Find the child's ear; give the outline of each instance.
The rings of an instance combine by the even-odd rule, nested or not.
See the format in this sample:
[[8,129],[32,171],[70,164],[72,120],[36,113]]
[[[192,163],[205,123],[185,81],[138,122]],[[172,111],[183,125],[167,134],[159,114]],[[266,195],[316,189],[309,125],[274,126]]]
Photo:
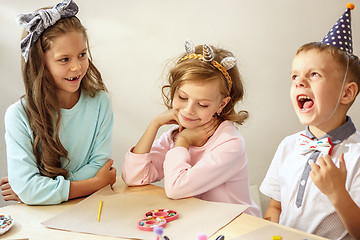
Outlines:
[[219,115],[220,114],[225,106],[226,106],[231,99],[231,97],[229,96],[227,97],[225,97],[221,102],[221,104],[218,110]]
[[350,82],[345,85],[345,87],[343,95],[341,102],[343,104],[349,104],[349,103],[353,102],[358,92],[358,85],[354,82]]

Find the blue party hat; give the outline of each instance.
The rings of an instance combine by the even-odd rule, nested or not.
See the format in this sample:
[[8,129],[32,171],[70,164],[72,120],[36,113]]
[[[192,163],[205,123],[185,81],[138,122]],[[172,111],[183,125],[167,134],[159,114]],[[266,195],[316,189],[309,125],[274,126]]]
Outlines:
[[346,7],[347,7],[346,11],[343,14],[322,40],[321,43],[323,43],[327,45],[332,45],[350,54],[354,53],[353,52],[352,36],[351,25],[351,10],[355,9],[352,3],[348,3]]

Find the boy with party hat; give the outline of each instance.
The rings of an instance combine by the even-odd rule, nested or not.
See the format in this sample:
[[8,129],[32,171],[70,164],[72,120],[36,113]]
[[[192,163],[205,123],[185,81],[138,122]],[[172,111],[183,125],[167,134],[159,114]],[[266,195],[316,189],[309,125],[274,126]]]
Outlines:
[[358,93],[360,81],[360,61],[352,52],[351,20],[350,11],[355,7],[349,3],[345,12],[321,42],[308,43],[298,49],[292,63],[290,96],[296,113],[301,123],[306,126],[306,130],[287,137],[281,142],[260,188],[261,192],[271,198],[268,209],[263,217],[268,220],[331,239],[360,239],[360,133],[355,127],[347,113]]

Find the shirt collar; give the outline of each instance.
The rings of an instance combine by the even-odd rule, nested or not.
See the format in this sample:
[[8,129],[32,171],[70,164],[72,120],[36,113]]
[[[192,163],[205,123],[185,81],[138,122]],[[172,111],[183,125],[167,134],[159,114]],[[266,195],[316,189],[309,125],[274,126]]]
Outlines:
[[[349,137],[354,133],[355,133],[356,129],[350,117],[348,115],[346,118],[346,122],[337,128],[325,134],[318,139],[321,139],[329,137],[334,145],[337,144],[341,143],[341,142]],[[310,132],[309,127],[308,125],[306,128],[305,135],[310,138],[313,139],[317,138]]]

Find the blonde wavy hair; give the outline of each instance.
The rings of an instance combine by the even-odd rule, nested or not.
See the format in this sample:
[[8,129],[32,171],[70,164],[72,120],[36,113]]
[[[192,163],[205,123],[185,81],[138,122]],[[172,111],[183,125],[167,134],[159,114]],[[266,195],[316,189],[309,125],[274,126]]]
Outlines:
[[[53,41],[58,37],[66,33],[74,31],[82,34],[86,40],[87,48],[88,46],[89,66],[87,71],[81,82],[80,88],[90,96],[95,96],[98,91],[102,90],[107,91],[102,79],[101,75],[97,68],[93,65],[86,30],[77,17],[62,18],[55,24],[45,30],[31,48],[29,54],[29,58],[26,63],[23,58],[21,64],[23,79],[25,87],[25,94],[20,98],[25,100],[23,107],[27,115],[33,135],[33,152],[36,158],[38,168],[41,175],[53,178],[60,175],[67,178],[69,174],[68,170],[61,166],[63,160],[71,161],[67,158],[68,153],[62,144],[59,138],[59,130],[61,119],[61,109],[57,96],[55,83],[50,73],[45,65],[44,54],[47,50],[51,48]],[[23,32],[23,39],[27,34],[26,30]]]
[[[162,87],[162,94],[164,103],[168,109],[172,108],[173,99],[176,91],[183,82],[198,82],[219,81],[221,94],[225,97],[229,95],[231,99],[222,111],[219,117],[221,121],[230,120],[241,125],[248,116],[248,111],[242,110],[236,113],[235,106],[244,96],[244,87],[242,82],[242,78],[240,74],[237,66],[235,66],[228,71],[233,83],[230,93],[228,95],[228,88],[227,81],[223,74],[215,67],[211,63],[199,60],[200,59],[190,59],[190,58],[181,62],[177,62],[175,65],[170,71],[167,79],[169,83]],[[220,63],[225,57],[233,57],[233,54],[229,51],[211,46],[215,54],[214,60]],[[202,54],[203,46],[198,44],[195,48],[195,54]],[[185,54],[177,59],[177,61],[187,55]]]

